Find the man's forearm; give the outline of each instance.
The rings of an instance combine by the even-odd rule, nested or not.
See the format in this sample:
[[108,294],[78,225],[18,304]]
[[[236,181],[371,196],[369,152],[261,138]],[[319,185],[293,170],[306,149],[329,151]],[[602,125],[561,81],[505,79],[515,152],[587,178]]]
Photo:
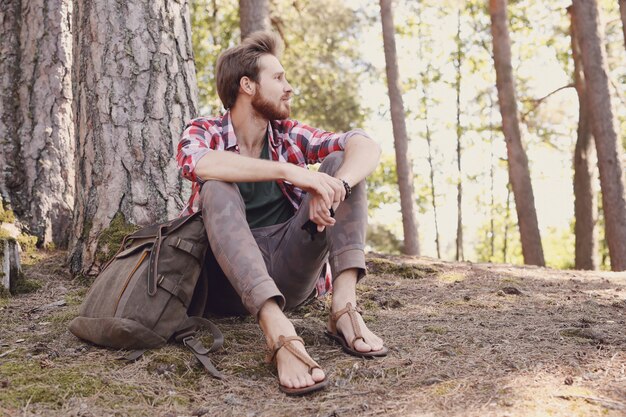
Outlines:
[[353,135],[348,140],[345,149],[344,161],[340,169],[336,172],[335,177],[345,181],[352,186],[360,182],[373,172],[377,166],[379,161],[381,150],[379,145],[371,139],[361,135]]
[[291,164],[247,157],[232,152],[224,151],[213,151],[208,153],[199,160],[195,168],[195,173],[201,180],[218,180],[228,182],[249,182],[272,181],[283,179],[288,179],[288,170],[292,169]]

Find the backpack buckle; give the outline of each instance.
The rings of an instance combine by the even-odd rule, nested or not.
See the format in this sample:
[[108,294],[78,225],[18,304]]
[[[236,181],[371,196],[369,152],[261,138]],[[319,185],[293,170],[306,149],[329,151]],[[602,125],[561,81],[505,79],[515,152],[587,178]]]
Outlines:
[[182,342],[184,346],[189,347],[190,347],[189,344],[191,342],[194,340],[194,336],[190,335],[183,338]]

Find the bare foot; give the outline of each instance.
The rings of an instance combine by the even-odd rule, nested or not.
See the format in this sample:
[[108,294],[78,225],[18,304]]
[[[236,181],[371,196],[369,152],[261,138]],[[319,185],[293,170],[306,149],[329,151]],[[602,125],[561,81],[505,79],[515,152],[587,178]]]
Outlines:
[[[276,360],[278,371],[280,384],[289,388],[302,388],[310,386],[325,379],[325,375],[322,369],[316,367],[309,373],[309,368],[306,364],[287,349],[283,347],[276,353]],[[305,357],[310,359],[303,345],[300,341],[292,341],[290,345]]]
[[[279,377],[279,384],[288,388],[304,388],[325,380],[325,375],[322,369],[318,368],[314,368],[310,371],[307,362],[312,360],[306,351],[302,342],[298,340],[292,340],[278,350],[275,356]],[[271,350],[280,343],[281,336],[288,337],[297,335],[292,323],[288,320],[274,300],[269,300],[263,306],[259,314],[259,323],[266,337],[267,344]],[[289,347],[295,349],[302,357],[302,359],[298,358],[295,354],[289,351]]]
[[[368,329],[361,315],[357,313],[356,316],[356,321],[360,327],[363,339],[355,339],[353,349],[354,349],[360,352],[375,352],[383,349],[384,344],[382,339]],[[349,343],[355,338],[355,333],[348,313],[342,315],[336,323],[337,331],[342,334],[347,342]]]

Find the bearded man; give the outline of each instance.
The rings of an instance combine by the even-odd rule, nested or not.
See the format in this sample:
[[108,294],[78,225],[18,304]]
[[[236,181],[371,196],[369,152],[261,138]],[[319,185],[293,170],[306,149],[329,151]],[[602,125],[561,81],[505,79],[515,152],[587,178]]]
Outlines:
[[[376,168],[381,149],[362,129],[340,134],[323,131],[289,119],[293,91],[279,60],[280,39],[271,32],[254,32],[238,46],[225,50],[218,59],[216,70],[218,94],[227,112],[223,116],[195,119],[188,124],[179,143],[177,160],[183,176],[192,182],[192,193],[183,215],[201,210],[210,245],[201,278],[209,281],[208,313],[235,315],[248,313],[256,317],[278,368],[279,388],[288,394],[299,395],[318,390],[329,384],[324,372],[307,354],[302,340],[283,311],[296,307],[331,286],[323,277],[332,276],[333,296],[327,334],[341,344],[346,352],[361,357],[385,356],[388,352],[382,340],[368,329],[356,308],[356,284],[365,274],[364,242],[367,219],[367,202],[364,178]],[[318,172],[307,170],[307,164],[322,162]],[[323,273],[328,262],[332,274]]]

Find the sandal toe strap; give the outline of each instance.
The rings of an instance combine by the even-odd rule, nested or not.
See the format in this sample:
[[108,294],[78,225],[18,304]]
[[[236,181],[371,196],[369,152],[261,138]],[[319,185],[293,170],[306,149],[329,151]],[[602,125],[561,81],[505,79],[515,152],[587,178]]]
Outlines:
[[297,336],[290,336],[286,337],[281,335],[278,341],[274,346],[270,361],[274,361],[277,353],[283,347],[287,350],[302,362],[307,365],[310,371],[316,368],[321,368],[318,364],[309,357],[304,354],[299,350],[292,345],[292,342],[296,341],[300,342],[304,345],[303,339]]

